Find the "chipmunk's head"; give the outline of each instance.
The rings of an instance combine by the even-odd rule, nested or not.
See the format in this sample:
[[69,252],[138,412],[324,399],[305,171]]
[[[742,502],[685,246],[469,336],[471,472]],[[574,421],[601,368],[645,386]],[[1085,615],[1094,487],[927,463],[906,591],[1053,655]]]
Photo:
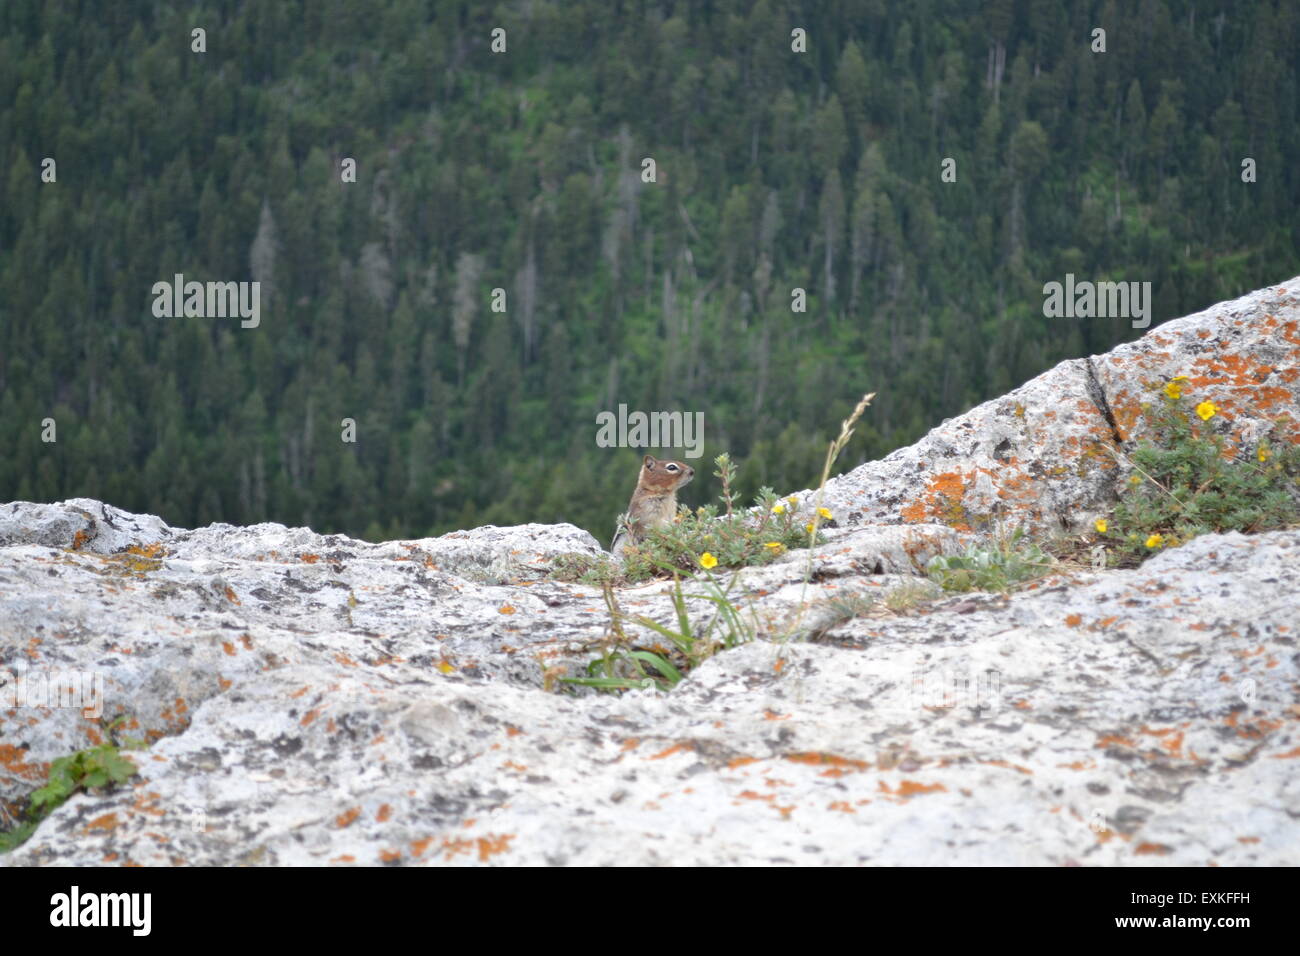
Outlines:
[[674,491],[690,482],[694,475],[694,469],[683,462],[671,460],[659,460],[650,455],[644,457],[638,484],[640,488],[661,492]]

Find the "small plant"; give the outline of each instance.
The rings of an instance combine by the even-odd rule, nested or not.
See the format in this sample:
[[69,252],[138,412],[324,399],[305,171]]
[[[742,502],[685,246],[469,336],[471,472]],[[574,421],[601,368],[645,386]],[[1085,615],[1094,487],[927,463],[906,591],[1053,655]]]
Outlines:
[[[811,549],[821,542],[818,532],[823,522],[834,521],[833,513],[821,505],[831,466],[851,438],[855,424],[875,395],[863,395],[828,450],[814,506],[808,509],[795,495],[780,500],[771,488],[762,487],[750,510],[738,511],[732,486],[737,469],[725,452],[715,459],[724,513],[712,504],[694,511],[682,507],[670,527],[650,530],[640,544],[626,550],[620,563],[569,555],[556,560],[551,577],[566,580],[579,580],[602,587],[610,619],[601,656],[589,663],[585,677],[561,678],[561,682],[612,691],[640,688],[672,689],[692,669],[716,653],[755,639],[757,627],[729,597],[740,576],[732,574],[724,587],[712,573],[714,568],[769,564],[794,547],[810,549],[803,579],[804,597],[812,574]],[[668,573],[674,578],[672,598],[677,627],[666,626],[642,615],[629,619],[664,638],[668,646],[640,647],[628,636],[624,624],[628,619],[619,606],[613,588]],[[869,612],[874,599],[860,594],[831,605],[831,617],[838,623]],[[688,597],[713,603],[714,612],[702,627],[692,623],[687,606]],[[702,573],[696,580],[705,593],[685,594],[682,589],[681,573]],[[784,637],[796,634],[808,601],[801,597],[799,613]]]
[[909,610],[926,601],[932,600],[940,593],[937,587],[931,582],[923,580],[916,580],[902,583],[891,589],[885,595],[882,602],[886,608],[892,612],[897,613]]
[[[670,690],[680,682],[685,674],[718,652],[754,639],[755,628],[743,618],[740,610],[729,598],[736,581],[735,575],[724,586],[708,571],[698,581],[705,593],[685,594],[679,577],[674,575],[672,598],[677,627],[666,626],[639,614],[629,619],[668,640],[669,647],[638,648],[623,628],[627,617],[619,606],[611,584],[607,582],[603,590],[611,621],[604,653],[588,665],[588,677],[562,678],[562,682],[612,691],[640,688]],[[702,627],[692,624],[686,598],[702,599],[714,605],[714,612]]]
[[787,640],[799,631],[805,611],[809,605],[807,593],[813,572],[813,549],[817,542],[817,534],[822,520],[832,520],[833,514],[823,505],[825,490],[833,464],[851,438],[857,422],[876,395],[873,391],[863,395],[848,417],[842,421],[840,433],[829,445],[816,495],[811,521],[807,525],[808,541],[798,614],[794,618],[783,640]]
[[1054,560],[1035,543],[1023,543],[1024,531],[1018,528],[1008,541],[987,546],[971,545],[962,555],[938,556],[931,559],[927,566],[929,577],[947,591],[963,592],[972,590],[1007,591],[1015,584],[1043,576],[1051,570]]
[[667,572],[694,572],[699,568],[701,555],[709,554],[718,566],[737,567],[768,564],[792,548],[804,547],[817,540],[814,534],[815,523],[825,517],[805,513],[797,497],[779,499],[771,488],[763,487],[754,500],[754,509],[737,511],[735,507],[736,497],[731,488],[736,469],[726,453],[715,458],[715,475],[722,483],[721,501],[726,511],[720,515],[717,505],[706,505],[693,512],[683,506],[671,526],[650,531],[640,545],[627,551],[622,566],[622,580],[627,583],[637,583]]
[[856,591],[837,595],[820,601],[817,607],[816,624],[809,634],[808,639],[815,640],[835,628],[857,618],[864,617],[876,610],[878,596],[864,591]]
[[1211,402],[1201,401],[1192,409],[1182,393],[1187,378],[1180,375],[1158,391],[1159,406],[1150,411],[1152,432],[1128,458],[1134,470],[1111,517],[1097,521],[1095,530],[1110,552],[1111,564],[1132,567],[1157,551],[1177,546],[1203,533],[1234,531],[1249,533],[1285,527],[1300,521],[1300,447],[1287,444],[1277,448],[1264,439],[1252,449],[1232,447],[1212,425],[1220,410]]
[[619,569],[609,555],[593,555],[574,552],[559,555],[554,558],[549,575],[550,579],[565,582],[578,582],[602,587],[605,583],[615,581],[619,576]]
[[12,851],[28,839],[42,820],[79,791],[90,791],[122,784],[137,773],[137,768],[130,760],[122,756],[117,745],[108,743],[86,749],[52,760],[47,783],[30,794],[27,806],[12,829],[0,831],[0,853]]

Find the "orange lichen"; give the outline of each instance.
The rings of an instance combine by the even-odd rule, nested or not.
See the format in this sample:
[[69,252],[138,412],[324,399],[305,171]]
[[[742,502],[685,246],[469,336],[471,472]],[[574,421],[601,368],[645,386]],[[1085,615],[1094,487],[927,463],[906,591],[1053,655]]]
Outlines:
[[818,752],[803,752],[787,755],[785,759],[791,762],[829,767],[821,776],[840,776],[853,770],[861,771],[870,768],[871,764],[867,762],[843,757],[837,755]]
[[690,742],[682,742],[673,745],[660,752],[653,755],[647,759],[656,760],[663,759],[673,754],[681,752],[691,752],[694,748]]
[[900,516],[909,523],[926,523],[932,521],[946,524],[958,530],[971,531],[962,501],[966,488],[966,479],[959,472],[946,472],[931,476],[920,497],[900,509]]
[[509,843],[515,838],[515,834],[506,834],[497,836],[478,837],[477,844],[479,861],[484,862],[494,855],[506,852],[509,848]]
[[27,762],[24,758],[28,755],[26,751],[12,745],[0,744],[0,765],[9,774],[23,779],[34,780],[42,780],[47,776],[49,764],[40,762]]
[[1134,851],[1135,855],[1166,855],[1172,852],[1171,848],[1162,844],[1145,842],[1138,845]]
[[908,799],[912,796],[938,792],[947,792],[947,788],[942,783],[924,784],[910,780],[901,781],[897,790],[893,789],[882,779],[877,785],[880,792]]
[[350,826],[361,814],[361,807],[353,807],[336,817],[335,822],[336,827],[341,829]]
[[119,826],[119,822],[115,813],[107,813],[92,820],[86,825],[85,830],[88,833],[94,830],[101,830],[106,833],[111,831]]

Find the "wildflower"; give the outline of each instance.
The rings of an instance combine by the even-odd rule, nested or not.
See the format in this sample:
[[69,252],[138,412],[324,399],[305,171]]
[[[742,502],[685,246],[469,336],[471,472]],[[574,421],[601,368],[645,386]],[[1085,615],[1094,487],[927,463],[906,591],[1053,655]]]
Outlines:
[[1197,415],[1204,421],[1207,421],[1215,415],[1218,411],[1215,405],[1211,402],[1206,401],[1197,405],[1195,410]]
[[820,517],[826,520],[832,520],[833,516],[831,511],[828,509],[823,507],[818,509],[817,512]]
[[1271,453],[1267,446],[1268,445],[1261,444],[1258,449],[1257,454],[1257,459],[1260,463],[1264,463],[1271,457]]
[[1141,483],[1142,480],[1139,474],[1132,474],[1128,480],[1130,485],[1136,486]]
[[1149,536],[1145,543],[1146,548],[1158,548],[1164,546],[1165,540],[1163,536],[1157,533]]
[[783,514],[785,510],[785,506],[779,503],[773,507],[772,512],[778,515]]
[[1108,526],[1106,519],[1099,518],[1095,521],[1094,526],[1097,532],[1104,534],[1107,532]]
[[809,522],[806,526],[806,531],[810,534],[814,532],[814,527],[813,523]]
[[779,554],[784,550],[784,545],[780,542],[772,541],[765,543],[764,546],[773,552]]
[[712,569],[718,564],[716,557],[708,552],[704,552],[700,557],[699,562],[702,567],[706,569]]
[[1179,399],[1182,397],[1181,388],[1181,383],[1176,380],[1172,380],[1164,385],[1164,392],[1170,399]]
[[798,505],[798,497],[791,495],[786,500],[792,508]]

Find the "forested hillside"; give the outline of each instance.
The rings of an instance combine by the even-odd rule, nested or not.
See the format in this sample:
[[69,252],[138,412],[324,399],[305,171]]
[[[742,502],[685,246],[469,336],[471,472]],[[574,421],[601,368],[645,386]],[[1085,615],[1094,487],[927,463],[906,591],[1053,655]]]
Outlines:
[[[1208,4],[1204,0],[729,2],[239,0],[191,4],[3,0],[0,24],[0,501],[91,496],[180,525],[271,520],[380,539],[482,524],[569,520],[607,539],[635,481],[639,451],[597,448],[595,414],[618,406],[704,412],[706,445],[687,502],[714,497],[711,457],[726,450],[740,463],[742,490],[803,488],[816,479],[826,442],[862,391],[879,393],[840,466],[878,457],[1052,365],[1139,335],[1125,319],[1044,318],[1042,284],[1066,277],[1152,282],[1155,323],[1296,273],[1300,190],[1300,13],[1290,0]],[[260,326],[229,318],[155,318],[151,286],[180,272],[188,279],[262,282]],[[791,288],[807,289],[808,311],[791,312]],[[807,53],[791,52],[793,28],[807,30]],[[357,442],[340,441],[341,419],[355,419]],[[1106,29],[1107,52],[1090,50],[1093,27]],[[956,159],[957,182],[940,181],[943,159]],[[193,28],[206,30],[206,53],[191,52]],[[1258,182],[1241,182],[1245,157],[1256,160]],[[506,290],[507,312],[491,311],[492,289]],[[356,159],[356,183],[341,182],[343,159]],[[57,160],[57,181],[41,182],[44,158]],[[490,50],[495,27],[506,29],[506,53]],[[655,159],[657,182],[641,181],[644,158]],[[57,442],[42,442],[44,419],[56,421]]]

